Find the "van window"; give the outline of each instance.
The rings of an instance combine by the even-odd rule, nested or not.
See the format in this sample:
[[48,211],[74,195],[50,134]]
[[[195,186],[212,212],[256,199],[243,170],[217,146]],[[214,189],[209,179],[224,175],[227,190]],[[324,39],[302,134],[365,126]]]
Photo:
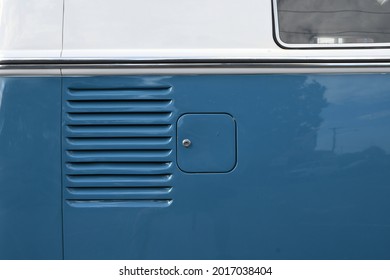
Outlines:
[[390,43],[390,0],[274,0],[275,29],[277,39],[286,44],[308,44],[312,45],[347,44],[359,44]]

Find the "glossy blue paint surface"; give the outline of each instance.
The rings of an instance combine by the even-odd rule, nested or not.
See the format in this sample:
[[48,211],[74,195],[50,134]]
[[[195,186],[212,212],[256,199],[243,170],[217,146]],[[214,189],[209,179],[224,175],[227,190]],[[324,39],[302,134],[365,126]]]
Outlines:
[[[253,75],[231,76],[160,76],[63,78],[63,85],[64,251],[66,259],[341,259],[390,259],[390,74],[359,74],[354,75]],[[179,116],[189,114],[227,113],[235,119],[237,132],[237,165],[230,173],[184,173],[176,166],[176,126]]]
[[[62,225],[64,233],[64,256],[68,259],[357,259],[390,259],[390,157],[390,74],[358,74],[350,75],[153,76],[119,77],[63,78],[61,111],[61,78],[0,78],[0,259],[62,259]],[[190,130],[194,135],[220,131],[224,125],[191,123],[181,128],[177,121],[184,115],[219,115],[227,114],[234,118],[236,133],[236,167],[227,173],[184,173],[177,165],[178,156],[190,162],[202,153],[205,169],[215,158],[214,145],[207,146],[194,155],[179,154],[180,134]],[[232,139],[226,135],[226,144]],[[63,226],[61,208],[64,212]]]
[[60,78],[0,78],[0,259],[62,259],[62,224],[61,201],[61,143],[60,138],[61,126],[61,83]]

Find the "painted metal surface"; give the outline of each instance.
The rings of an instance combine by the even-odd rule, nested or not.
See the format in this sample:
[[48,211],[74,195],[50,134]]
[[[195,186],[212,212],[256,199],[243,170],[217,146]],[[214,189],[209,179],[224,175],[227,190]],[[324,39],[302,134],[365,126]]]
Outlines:
[[182,171],[192,173],[218,173],[231,171],[236,166],[236,133],[235,122],[231,115],[221,113],[216,113],[212,114],[184,114],[178,119],[177,126],[177,165]]
[[272,11],[272,1],[243,0],[239,2],[233,0],[193,1],[169,0],[165,1],[153,0],[138,1],[116,0],[111,1],[97,0],[31,0],[27,3],[23,0],[2,0],[0,4],[0,61],[38,60],[43,59],[60,60],[75,59],[84,61],[95,58],[128,61],[174,59],[207,60],[228,59],[232,60],[253,59],[275,59],[280,60],[291,59],[308,60],[312,58],[327,59],[351,59],[358,60],[363,58],[382,59],[388,60],[390,53],[388,46],[371,49],[331,49],[319,50],[283,49],[274,41]]
[[[390,259],[390,172],[390,115],[389,74],[355,74],[351,75],[255,75],[163,76],[63,78],[63,108],[64,224],[64,257],[68,259],[328,259]],[[203,174],[182,172],[175,163],[177,119],[182,115],[189,113],[207,114],[224,112],[234,117],[237,128],[237,166],[229,173],[209,173]]]
[[2,78],[0,80],[0,259],[62,259],[62,224],[61,201],[61,136],[60,132],[61,116],[61,78]]
[[247,0],[237,1],[233,0],[193,1],[171,0],[164,1],[154,0],[139,1],[115,0],[109,2],[102,0],[65,0],[64,32],[64,45],[62,57],[83,59],[88,58],[119,58],[132,60],[149,59],[179,59],[183,58],[194,59],[266,59],[271,57],[279,59],[290,59],[294,57],[305,59],[315,57],[326,58],[349,58],[356,59],[365,57],[378,58],[388,58],[390,54],[388,46],[376,49],[345,49],[315,50],[283,49],[275,42],[273,31],[274,26],[273,17],[272,0],[261,1],[253,0]]
[[63,0],[31,0],[27,1],[21,0],[0,0],[0,59],[9,58],[59,58],[62,46],[62,30],[63,8]]

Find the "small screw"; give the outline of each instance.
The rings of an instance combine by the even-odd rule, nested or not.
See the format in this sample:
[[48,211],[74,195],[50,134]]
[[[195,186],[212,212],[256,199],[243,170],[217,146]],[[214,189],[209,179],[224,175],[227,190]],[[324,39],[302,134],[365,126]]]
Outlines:
[[187,148],[191,145],[191,141],[189,139],[185,139],[182,141],[182,145]]

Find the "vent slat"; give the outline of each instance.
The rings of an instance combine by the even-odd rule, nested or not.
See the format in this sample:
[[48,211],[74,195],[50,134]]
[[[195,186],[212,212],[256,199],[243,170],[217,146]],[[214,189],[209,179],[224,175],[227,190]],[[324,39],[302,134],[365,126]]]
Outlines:
[[108,188],[104,187],[69,187],[71,188],[66,188],[66,192],[64,194],[67,199],[74,199],[74,197],[85,200],[125,200],[123,199],[141,200],[153,198],[154,199],[172,199],[172,187],[112,187]]
[[113,136],[122,137],[130,136],[134,137],[151,136],[162,136],[164,137],[172,135],[172,125],[167,125],[68,125],[66,128],[67,132],[71,134],[73,138],[74,137],[109,137]]
[[141,174],[133,175],[106,175],[97,174],[93,175],[66,175],[68,182],[67,187],[116,187],[123,186],[125,187],[131,185],[146,187],[148,186],[151,187],[156,186],[156,184],[167,185],[171,180],[173,176],[169,174],[155,175],[139,175]]
[[130,163],[126,162],[123,163],[119,162],[104,162],[100,163],[96,162],[81,162],[75,163],[71,162],[66,164],[66,173],[71,175],[72,174],[136,174],[166,174],[170,170],[172,166],[172,162],[155,162],[157,163],[145,162]]
[[66,154],[68,161],[83,162],[89,162],[94,161],[98,162],[105,161],[124,161],[128,162],[129,160],[137,162],[151,162],[167,160],[173,151],[168,149],[166,150],[68,150]]
[[96,138],[91,137],[87,138],[70,138],[66,139],[66,146],[70,149],[76,150],[79,149],[106,149],[109,147],[113,149],[122,149],[120,150],[129,149],[163,149],[171,146],[172,137],[151,137],[147,138],[145,137],[141,138],[141,137],[136,138],[136,137],[131,138],[127,137],[115,138],[111,137],[103,138],[104,137]]
[[108,199],[104,200],[66,200],[69,206],[73,207],[82,208],[102,208],[107,207],[111,208],[120,207],[120,208],[127,207],[141,207],[150,208],[148,207],[158,208],[167,207],[171,205],[173,201],[170,199],[161,200],[155,199],[151,200],[146,199],[134,200],[135,199],[117,200]]
[[151,101],[145,100],[93,100],[89,101],[83,100],[77,101],[68,101],[68,112],[144,112],[147,110],[155,112],[166,112],[172,109],[172,101],[170,100]]
[[68,92],[70,93],[81,92],[101,92],[105,93],[120,92],[125,92],[128,94],[132,92],[143,91],[143,92],[148,91],[148,92],[153,91],[169,91],[172,89],[172,85],[159,85],[141,86],[119,87],[91,87],[82,85],[78,87],[75,87],[72,86],[68,88]]
[[144,92],[140,91],[141,95],[137,95],[134,93],[130,94],[114,92],[113,94],[106,94],[100,93],[102,94],[96,93],[98,94],[73,93],[68,94],[67,100],[72,101],[101,101],[99,100],[105,101],[109,100],[110,101],[114,101],[123,100],[128,101],[149,100],[151,101],[164,99],[168,97],[169,92],[159,93]]
[[151,101],[160,99],[165,98],[171,93],[171,87],[163,87],[159,88],[135,88],[101,89],[69,89],[67,94],[68,100],[74,101],[77,100],[151,100]]
[[[107,188],[120,187],[129,187],[136,186],[140,188],[152,187],[156,187],[156,185],[166,185],[171,183],[171,181],[164,180],[158,181],[149,181],[145,180],[141,181],[130,181],[121,182],[103,181],[95,182],[97,181],[89,182],[77,182],[69,181],[67,177],[65,187],[77,188],[84,187],[94,187],[98,188],[103,187]],[[74,195],[71,197],[76,198],[80,196]]]
[[71,124],[77,123],[80,124],[137,124],[170,124],[171,122],[172,112],[158,112],[150,113],[152,112],[138,113],[131,113],[126,113],[68,113],[67,116]]
[[78,188],[67,188],[67,192],[71,193],[83,195],[127,195],[132,194],[137,195],[154,194],[163,195],[168,194],[172,191],[172,187],[142,187],[144,188],[136,187],[113,187],[109,188],[101,187],[80,187]]

